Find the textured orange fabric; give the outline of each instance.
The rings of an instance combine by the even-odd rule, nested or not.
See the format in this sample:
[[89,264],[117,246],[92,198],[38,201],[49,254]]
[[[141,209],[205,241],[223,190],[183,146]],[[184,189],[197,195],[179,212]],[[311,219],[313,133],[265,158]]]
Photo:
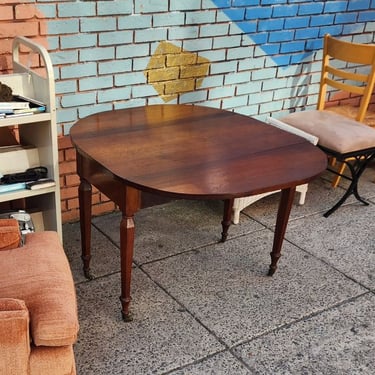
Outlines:
[[17,219],[0,219],[0,250],[7,250],[19,247],[21,242],[21,234],[18,223]]
[[58,374],[71,375],[76,375],[76,370],[73,349],[71,345],[67,346],[57,347],[33,347],[31,352],[30,361],[30,375],[54,375]]
[[78,321],[75,288],[69,264],[56,232],[45,232],[27,233],[24,247],[0,252],[0,297],[10,297],[24,300],[30,315],[31,338],[36,346],[57,346],[70,345],[76,342],[78,331]]
[[28,374],[28,369],[30,350],[29,327],[29,314],[24,302],[20,300],[9,298],[0,298],[0,374],[15,375],[24,374]]

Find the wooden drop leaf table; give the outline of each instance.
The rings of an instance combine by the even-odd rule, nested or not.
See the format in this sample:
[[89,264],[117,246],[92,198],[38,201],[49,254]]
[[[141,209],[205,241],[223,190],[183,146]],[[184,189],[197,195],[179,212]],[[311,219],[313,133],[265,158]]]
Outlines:
[[224,200],[221,240],[225,241],[231,220],[234,198],[247,196],[281,189],[281,197],[277,215],[269,276],[275,272],[279,258],[296,186],[308,182],[325,170],[327,163],[325,154],[306,140],[250,117],[219,109],[192,105],[151,105],[94,114],[80,120],[70,129],[71,140],[77,151],[77,172],[80,178],[79,195],[83,263],[86,276],[90,277],[91,241],[91,197],[92,185],[117,204],[122,213],[120,225],[121,279],[121,293],[122,315],[124,320],[132,320],[129,308],[131,300],[131,274],[135,233],[134,215],[140,208],[141,192],[147,192],[173,198],[209,200],[209,199]]

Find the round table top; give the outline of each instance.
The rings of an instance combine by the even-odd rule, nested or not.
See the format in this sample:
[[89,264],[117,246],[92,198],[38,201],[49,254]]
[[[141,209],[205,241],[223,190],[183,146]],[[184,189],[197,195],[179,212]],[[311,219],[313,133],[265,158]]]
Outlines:
[[188,198],[211,198],[226,199],[244,196],[291,187],[307,182],[326,169],[326,157],[323,152],[303,138],[279,129],[247,116],[215,108],[192,105],[151,105],[140,107],[115,110],[91,115],[78,121],[71,129],[71,140],[80,155],[96,162],[126,184],[141,190]]

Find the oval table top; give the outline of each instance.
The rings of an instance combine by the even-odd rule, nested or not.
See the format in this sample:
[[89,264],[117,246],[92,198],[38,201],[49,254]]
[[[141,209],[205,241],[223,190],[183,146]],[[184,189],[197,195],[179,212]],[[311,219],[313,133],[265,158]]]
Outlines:
[[181,198],[193,198],[228,199],[281,189],[306,183],[326,169],[327,162],[325,154],[305,139],[244,115],[214,108],[192,105],[151,105],[147,106],[116,110],[94,114],[80,120],[71,128],[71,139],[78,152],[90,159],[94,160],[111,173],[128,185],[138,189]]

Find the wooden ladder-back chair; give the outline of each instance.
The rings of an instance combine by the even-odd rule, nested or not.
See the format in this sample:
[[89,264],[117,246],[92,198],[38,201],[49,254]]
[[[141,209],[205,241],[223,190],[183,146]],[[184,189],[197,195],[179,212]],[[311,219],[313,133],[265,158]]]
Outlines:
[[[375,80],[375,44],[365,44],[353,43],[331,37],[329,34],[324,37],[324,43],[321,78],[317,109],[320,110],[329,110],[363,123],[370,126],[375,126],[375,111],[369,110],[374,88]],[[333,179],[332,186],[337,187],[346,165],[342,163],[339,169],[339,174]],[[340,95],[340,100],[332,100],[335,95]],[[327,93],[329,87],[335,90]]]
[[[335,174],[351,181],[343,197],[329,210],[323,215],[327,217],[346,201],[352,193],[361,203],[367,204],[358,193],[357,187],[359,178],[369,163],[375,159],[375,129],[363,123],[374,86],[375,78],[375,45],[357,44],[338,40],[325,34],[319,99],[317,110],[301,111],[293,113],[279,120],[318,137],[318,146],[331,158],[349,167],[350,176],[343,175],[343,170],[336,170],[331,167],[327,168]],[[325,109],[327,86],[331,86],[340,91],[347,91],[354,95],[362,95],[359,107],[354,119],[349,116],[343,114],[342,108],[336,112],[333,107]],[[333,59],[339,59],[345,70],[337,66],[332,66]],[[346,64],[355,64],[359,67],[349,72]],[[369,72],[365,74],[362,70],[363,65],[368,65]],[[361,83],[354,86],[353,81]]]
[[[320,89],[317,109],[322,110],[326,109],[364,123],[371,126],[375,126],[375,113],[368,112],[368,110],[374,88],[375,80],[375,44],[363,44],[353,43],[334,38],[327,34],[324,38],[324,43]],[[338,105],[327,103],[327,87],[331,87],[349,95],[349,99],[340,99]],[[332,92],[330,99],[336,94]]]

